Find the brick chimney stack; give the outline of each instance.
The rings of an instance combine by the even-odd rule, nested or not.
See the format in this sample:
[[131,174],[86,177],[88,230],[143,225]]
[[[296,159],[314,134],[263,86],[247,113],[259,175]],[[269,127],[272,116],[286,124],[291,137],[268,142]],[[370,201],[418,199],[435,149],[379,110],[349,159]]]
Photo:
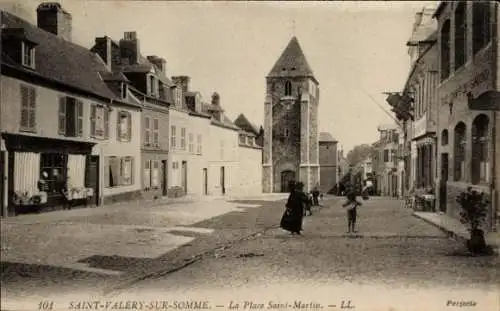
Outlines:
[[72,18],[71,14],[66,11],[62,8],[61,4],[56,2],[43,2],[38,6],[37,11],[37,27],[46,31],[54,34],[68,41],[72,41]]
[[151,56],[147,56],[147,60],[157,67],[166,77],[166,60],[160,57],[153,55]]

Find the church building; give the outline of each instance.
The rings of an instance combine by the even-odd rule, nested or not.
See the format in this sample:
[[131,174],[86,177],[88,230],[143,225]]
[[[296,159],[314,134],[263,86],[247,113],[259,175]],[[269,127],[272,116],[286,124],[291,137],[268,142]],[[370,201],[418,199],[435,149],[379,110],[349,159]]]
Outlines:
[[263,176],[263,192],[267,193],[276,192],[288,192],[288,183],[292,180],[304,182],[306,192],[319,185],[320,180],[319,159],[318,126],[319,85],[308,63],[297,38],[293,37],[269,73],[266,78],[266,95],[264,117]]

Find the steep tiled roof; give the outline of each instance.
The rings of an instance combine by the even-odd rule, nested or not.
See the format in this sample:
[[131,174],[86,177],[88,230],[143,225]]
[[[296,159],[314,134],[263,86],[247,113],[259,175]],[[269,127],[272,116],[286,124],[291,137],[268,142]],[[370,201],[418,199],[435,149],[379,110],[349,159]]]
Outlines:
[[254,133],[255,135],[259,134],[259,129],[253,124],[242,114],[240,114],[236,120],[235,119],[234,124],[245,131]]
[[[45,78],[52,80],[107,98],[111,98],[115,99],[116,97],[103,80],[100,75],[109,71],[100,57],[83,47],[65,40],[51,33],[45,31],[14,15],[2,10],[2,23],[5,29],[12,28],[22,28],[28,38],[36,44],[35,69],[31,71]],[[15,64],[20,70],[27,70],[19,64]],[[2,61],[5,60],[2,54]]]
[[322,142],[337,142],[337,141],[330,133],[326,132],[320,132],[319,135],[319,141]]
[[269,73],[268,77],[298,76],[303,76],[314,77],[313,71],[310,67],[299,43],[297,38],[294,36],[290,41],[285,49]]

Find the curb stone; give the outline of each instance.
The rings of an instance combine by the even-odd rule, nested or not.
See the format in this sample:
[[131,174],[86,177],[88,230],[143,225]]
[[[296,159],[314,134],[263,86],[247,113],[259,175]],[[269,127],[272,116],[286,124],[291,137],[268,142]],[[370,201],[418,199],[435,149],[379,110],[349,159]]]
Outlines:
[[427,223],[432,225],[436,227],[445,233],[449,237],[458,241],[461,242],[465,243],[468,239],[468,238],[458,233],[457,233],[450,229],[445,228],[445,227],[435,223],[428,219],[418,214],[414,213],[412,213],[413,216],[417,218],[426,222]]
[[[433,222],[431,220],[424,217],[418,214],[414,213],[412,215],[417,218],[422,220],[436,227],[448,235],[448,237],[465,244],[469,238],[468,236],[464,236],[463,234],[457,233],[450,229],[448,229],[443,226]],[[492,247],[494,254],[499,255],[500,253],[500,245],[489,245]]]

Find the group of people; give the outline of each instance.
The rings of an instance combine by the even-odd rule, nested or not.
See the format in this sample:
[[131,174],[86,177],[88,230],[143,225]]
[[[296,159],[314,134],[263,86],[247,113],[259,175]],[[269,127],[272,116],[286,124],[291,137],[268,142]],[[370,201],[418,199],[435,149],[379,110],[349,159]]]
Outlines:
[[[310,194],[304,193],[304,184],[301,182],[296,182],[292,181],[289,185],[290,193],[286,204],[286,208],[281,220],[280,227],[285,230],[295,234],[301,235],[303,228],[302,229],[303,218],[306,214],[306,210],[312,216],[312,206],[319,206],[319,199],[322,195],[316,186]],[[354,188],[348,188],[346,194],[347,201],[341,205],[347,209],[348,233],[353,232],[357,232],[355,228],[357,215],[357,207],[363,205],[358,201],[356,199],[356,192]]]

